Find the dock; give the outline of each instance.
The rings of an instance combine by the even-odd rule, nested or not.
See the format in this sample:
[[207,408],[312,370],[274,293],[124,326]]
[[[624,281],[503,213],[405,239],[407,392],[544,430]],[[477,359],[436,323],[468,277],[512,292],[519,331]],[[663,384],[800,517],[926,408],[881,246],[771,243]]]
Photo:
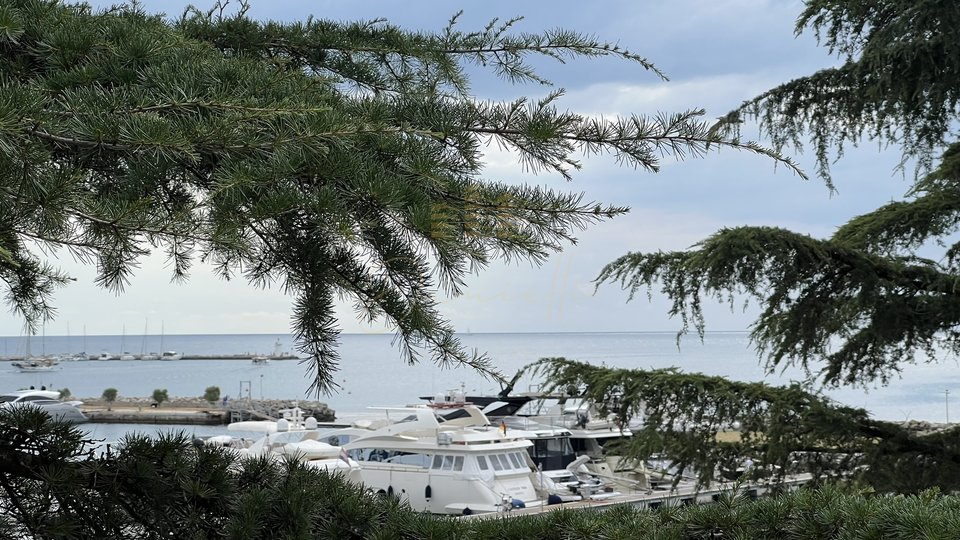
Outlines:
[[765,481],[759,482],[726,482],[714,483],[710,487],[682,486],[672,489],[655,489],[624,493],[597,493],[580,501],[520,508],[506,509],[502,511],[464,515],[457,518],[464,520],[491,519],[502,519],[533,515],[561,509],[574,510],[607,510],[624,504],[643,508],[656,509],[662,506],[683,506],[716,502],[725,494],[733,493],[753,499],[777,493],[794,491],[813,480],[813,476],[808,473],[788,475],[780,482]]
[[277,400],[273,399],[261,400],[239,399],[222,404],[220,402],[208,403],[199,399],[174,397],[171,401],[155,405],[150,398],[127,398],[109,404],[100,399],[87,398],[79,407],[91,423],[132,424],[211,425],[222,425],[245,420],[275,420],[281,417],[280,411],[292,407],[295,403],[304,410],[305,414],[316,418],[320,421],[331,421],[335,419],[335,413],[325,403],[294,400]]
[[101,406],[93,407],[80,406],[83,412],[91,423],[130,424],[159,424],[182,425],[223,425],[230,422],[230,412],[222,409],[199,409],[151,407],[112,407],[108,409]]

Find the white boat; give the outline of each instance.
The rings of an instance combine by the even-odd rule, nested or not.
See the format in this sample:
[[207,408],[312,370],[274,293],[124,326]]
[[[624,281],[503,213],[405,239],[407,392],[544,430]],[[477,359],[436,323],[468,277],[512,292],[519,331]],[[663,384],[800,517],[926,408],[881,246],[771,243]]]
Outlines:
[[262,355],[257,355],[252,357],[252,363],[259,365],[265,365],[270,363],[270,358],[266,356]]
[[134,355],[126,351],[125,350],[125,326],[124,324],[121,339],[121,343],[120,350],[125,352],[123,352],[119,355],[118,360],[125,361],[135,360],[136,358]]
[[602,418],[595,408],[581,400],[562,396],[549,396],[535,392],[511,395],[508,390],[497,396],[466,396],[462,389],[448,391],[427,399],[435,403],[471,402],[481,406],[484,413],[495,422],[503,420],[516,429],[542,432],[546,429],[565,430],[568,434],[566,440],[556,435],[539,437],[530,451],[532,459],[546,471],[564,471],[580,458],[579,465],[574,467],[583,482],[586,473],[618,489],[647,489],[670,483],[673,479],[647,469],[644,463],[637,463],[623,459],[618,454],[604,450],[605,445],[631,437],[633,432],[627,427],[622,428],[609,418]]
[[204,440],[205,444],[221,447],[237,456],[238,458],[268,456],[275,459],[294,459],[308,466],[343,475],[346,479],[358,484],[361,482],[360,465],[354,460],[349,458],[344,449],[339,446],[320,441],[324,428],[312,417],[303,418],[301,409],[296,408],[281,410],[282,418],[276,421],[246,421],[230,423],[227,427],[228,431],[252,433],[257,437],[251,438],[226,435],[210,437]]
[[[351,457],[359,462],[364,485],[374,493],[401,496],[414,510],[443,514],[465,514],[495,512],[546,504],[548,499],[555,502],[579,500],[581,498],[538,472],[526,449],[532,446],[529,432],[494,427],[478,408],[465,405],[466,416],[446,421],[431,407],[386,408],[388,419],[376,422],[365,420],[355,422],[353,427],[331,432],[322,441],[343,445]],[[396,422],[389,422],[389,415],[402,417]]]
[[60,401],[60,392],[30,389],[11,392],[0,395],[0,409],[10,409],[20,406],[36,406],[48,413],[54,419],[68,423],[82,423],[88,420],[86,416],[78,407],[83,402],[77,401]]
[[15,367],[21,372],[48,372],[58,370],[59,359],[55,357],[42,357],[38,358],[27,358],[23,360],[11,362],[11,366]]
[[175,351],[163,351],[160,356],[160,360],[178,360],[182,359],[183,354]]
[[116,359],[116,357],[108,352],[107,351],[103,351],[97,356],[93,358],[96,360],[107,361]]

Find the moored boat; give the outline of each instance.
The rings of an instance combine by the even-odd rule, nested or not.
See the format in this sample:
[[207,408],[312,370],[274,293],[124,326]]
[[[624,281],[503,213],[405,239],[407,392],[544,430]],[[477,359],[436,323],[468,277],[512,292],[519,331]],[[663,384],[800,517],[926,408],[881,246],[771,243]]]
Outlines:
[[[359,462],[364,485],[376,494],[401,496],[414,510],[445,514],[467,514],[505,511],[513,508],[539,506],[551,502],[579,500],[579,496],[540,473],[526,450],[533,445],[530,432],[493,426],[478,408],[464,405],[465,416],[450,420],[438,416],[436,409],[429,407],[386,408],[387,419],[378,421],[360,420],[350,428],[329,432],[324,440],[343,446],[351,457]],[[390,415],[398,420],[390,422]]]
[[0,395],[0,408],[7,409],[23,406],[34,406],[40,408],[56,420],[68,423],[82,423],[88,420],[86,416],[77,406],[83,403],[79,401],[60,401],[60,392],[54,391],[29,389],[10,392]]
[[254,437],[224,435],[209,437],[204,440],[205,444],[220,447],[240,458],[265,456],[275,459],[294,459],[308,466],[343,475],[346,479],[359,484],[361,482],[360,465],[355,461],[350,459],[342,447],[320,441],[324,428],[312,417],[303,417],[301,409],[296,407],[279,411],[283,417],[275,421],[244,421],[231,423],[226,427],[229,432],[254,434]]
[[21,372],[46,372],[53,371],[58,369],[59,359],[55,357],[44,357],[40,358],[29,358],[19,361],[11,362],[11,366],[15,367]]

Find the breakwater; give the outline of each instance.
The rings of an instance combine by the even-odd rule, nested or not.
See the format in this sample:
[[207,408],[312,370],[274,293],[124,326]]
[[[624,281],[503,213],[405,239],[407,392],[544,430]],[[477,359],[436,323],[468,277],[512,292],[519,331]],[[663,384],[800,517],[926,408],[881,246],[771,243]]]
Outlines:
[[[237,353],[235,354],[183,354],[179,360],[240,360],[252,361],[256,358],[272,361],[301,360],[299,356],[291,354],[271,355],[258,355],[246,353]],[[74,356],[59,356],[47,357],[50,361],[63,362],[70,361],[85,362],[89,361],[108,362],[131,361],[166,361],[174,362],[178,360],[170,360],[153,357],[144,359],[139,355],[133,355],[128,359],[123,359],[118,355],[105,360],[95,356],[90,356],[78,358]],[[18,355],[0,356],[0,361],[19,362],[28,360],[27,356]],[[28,359],[35,360],[39,357],[32,357]]]
[[158,404],[148,397],[140,398],[121,398],[109,403],[99,398],[85,398],[80,408],[92,423],[166,424],[175,425],[222,425],[235,421],[253,419],[277,419],[281,417],[280,410],[298,407],[302,410],[305,417],[311,416],[322,422],[335,421],[335,412],[322,402],[312,401],[265,399],[257,400],[247,399],[210,402],[194,398],[174,398]]

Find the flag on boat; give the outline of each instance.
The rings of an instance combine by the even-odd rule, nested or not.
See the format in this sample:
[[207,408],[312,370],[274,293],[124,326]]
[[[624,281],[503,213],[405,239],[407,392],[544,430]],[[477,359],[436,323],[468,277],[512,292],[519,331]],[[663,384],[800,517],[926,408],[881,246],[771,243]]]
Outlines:
[[503,420],[502,421],[501,419],[499,428],[501,432],[502,436],[505,436],[507,432],[507,426]]
[[348,466],[350,465],[349,456],[345,448],[341,447],[339,455],[339,458],[345,462]]

